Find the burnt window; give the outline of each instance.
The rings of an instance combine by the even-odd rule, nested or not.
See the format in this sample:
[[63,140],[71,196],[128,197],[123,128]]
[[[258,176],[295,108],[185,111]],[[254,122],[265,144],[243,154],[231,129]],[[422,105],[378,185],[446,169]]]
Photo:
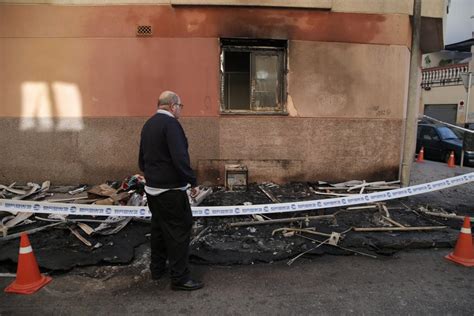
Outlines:
[[238,39],[221,39],[221,109],[223,113],[247,113],[252,112],[273,114],[274,113],[286,113],[284,106],[286,62],[286,52],[287,42],[283,40],[260,40]]

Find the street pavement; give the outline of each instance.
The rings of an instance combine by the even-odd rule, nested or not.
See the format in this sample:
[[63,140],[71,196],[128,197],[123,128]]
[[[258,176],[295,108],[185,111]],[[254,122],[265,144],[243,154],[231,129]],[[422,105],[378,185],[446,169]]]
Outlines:
[[[213,266],[194,266],[194,271],[206,284],[204,289],[193,292],[174,292],[169,289],[169,280],[150,281],[149,274],[125,268],[121,273],[94,278],[75,272],[56,276],[52,282],[35,294],[28,296],[0,293],[0,315],[121,315],[125,314],[184,315],[399,315],[474,315],[474,270],[449,262],[442,257],[450,251],[433,249],[399,253],[394,256],[374,259],[360,256],[334,256],[326,255],[309,259],[300,259],[290,266],[284,262],[246,266],[219,267]],[[12,279],[0,278],[0,287],[5,288]]]

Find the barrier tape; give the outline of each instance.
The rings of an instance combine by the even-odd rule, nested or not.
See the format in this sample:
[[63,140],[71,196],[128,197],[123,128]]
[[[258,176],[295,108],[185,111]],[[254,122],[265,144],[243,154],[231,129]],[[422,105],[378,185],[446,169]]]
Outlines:
[[472,133],[474,133],[474,131],[472,130],[457,126],[446,122],[442,121],[439,120],[426,115],[424,115],[422,116],[430,120],[446,125],[453,128],[461,130],[465,132]]
[[[395,199],[417,195],[440,190],[472,182],[474,182],[474,172],[467,174],[417,185],[385,191],[365,194],[358,194],[353,196],[315,200],[270,204],[245,205],[231,206],[202,206],[192,207],[192,212],[194,217],[218,216],[228,216],[275,213],[296,212],[337,207],[344,207],[361,204],[377,202]],[[149,217],[151,214],[146,206],[110,206],[79,204],[54,203],[31,201],[0,199],[0,211],[26,212],[71,215],[110,216],[116,216]]]

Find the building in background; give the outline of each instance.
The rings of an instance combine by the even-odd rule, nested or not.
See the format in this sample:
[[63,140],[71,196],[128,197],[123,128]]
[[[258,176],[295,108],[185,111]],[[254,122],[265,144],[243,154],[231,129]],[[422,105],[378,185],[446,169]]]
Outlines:
[[474,42],[474,2],[467,0],[454,0],[449,2],[449,7],[446,22],[445,41],[446,45],[444,50],[423,55],[422,66],[422,99],[420,112],[428,116],[453,124],[464,125],[468,122],[474,122],[474,110],[472,89],[467,89],[460,77],[466,76],[473,71],[472,49]]
[[[182,123],[189,138],[191,159],[200,181],[223,182],[224,164],[243,163],[249,168],[249,181],[333,180],[354,179],[393,179],[398,177],[406,113],[410,57],[412,0],[359,1],[355,0],[241,1],[193,1],[189,0],[125,1],[52,0],[48,1],[13,1],[0,5],[0,136],[0,183],[50,180],[54,183],[88,183],[121,178],[136,172],[139,132],[145,120],[155,112],[158,95],[164,90],[173,90],[180,94],[184,105]],[[424,0],[422,10],[421,48],[423,53],[438,51],[443,48],[443,19],[446,13],[446,0]]]

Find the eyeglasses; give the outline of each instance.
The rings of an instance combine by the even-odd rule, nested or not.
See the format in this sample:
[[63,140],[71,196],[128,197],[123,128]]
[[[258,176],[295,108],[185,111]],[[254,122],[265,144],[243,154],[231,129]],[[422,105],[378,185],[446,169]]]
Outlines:
[[175,105],[179,107],[179,108],[183,108],[184,106],[184,104],[176,103],[177,104],[173,104]]

